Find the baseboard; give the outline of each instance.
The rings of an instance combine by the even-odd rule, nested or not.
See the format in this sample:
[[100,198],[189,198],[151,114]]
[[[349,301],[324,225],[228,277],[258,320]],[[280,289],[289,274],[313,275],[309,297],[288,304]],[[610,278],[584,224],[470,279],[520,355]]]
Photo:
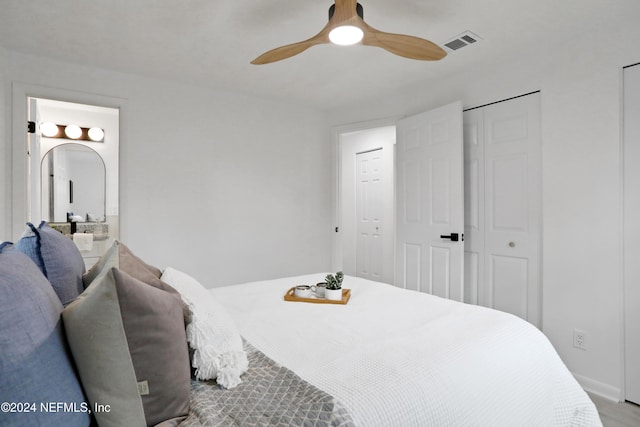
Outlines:
[[586,392],[592,393],[609,400],[616,402],[620,402],[622,394],[620,389],[604,383],[573,373],[572,373],[574,377]]

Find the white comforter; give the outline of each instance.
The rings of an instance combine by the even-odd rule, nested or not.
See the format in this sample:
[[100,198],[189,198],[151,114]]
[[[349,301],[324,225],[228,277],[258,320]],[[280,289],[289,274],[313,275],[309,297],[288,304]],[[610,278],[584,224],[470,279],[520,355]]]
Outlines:
[[304,379],[338,398],[349,411],[357,425],[365,427],[382,426],[590,426],[602,425],[594,405],[569,372],[545,336],[533,326],[515,316],[481,307],[463,304],[354,277],[345,277],[343,287],[353,289],[348,305],[314,304],[283,301],[284,293],[295,284],[314,284],[322,280],[325,273],[211,289],[215,296],[226,306],[243,336],[256,347],[278,363],[291,369]]

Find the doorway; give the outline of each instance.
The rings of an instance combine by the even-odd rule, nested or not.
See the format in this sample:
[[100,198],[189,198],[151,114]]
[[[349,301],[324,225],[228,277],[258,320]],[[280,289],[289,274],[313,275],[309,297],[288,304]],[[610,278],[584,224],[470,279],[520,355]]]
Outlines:
[[394,164],[395,126],[381,126],[352,131],[346,130],[338,134],[339,163],[338,212],[339,224],[338,235],[339,245],[342,250],[342,257],[338,261],[339,267],[345,274],[393,284],[394,222]]
[[44,220],[53,228],[77,241],[86,267],[90,268],[120,235],[119,200],[119,167],[120,115],[124,100],[31,85],[15,84],[13,88],[13,174],[12,234],[17,237],[23,233],[26,221],[37,225]]
[[[93,266],[119,236],[119,215],[118,210],[119,182],[119,109],[33,97],[28,97],[28,121],[33,124],[28,136],[28,171],[27,176],[28,221],[38,225],[43,220],[48,222],[51,227],[65,234],[73,235],[73,240],[83,238],[85,243],[81,246],[81,253],[87,269]],[[73,126],[78,132],[77,136],[72,133]],[[74,236],[80,232],[82,237]]]
[[[103,222],[110,222],[117,229],[118,203],[119,114],[119,109],[33,97],[28,97],[28,121],[34,122],[34,132],[29,132],[27,153],[29,167],[27,176],[28,186],[28,220],[35,223],[44,220],[51,222],[67,222],[66,213],[71,212],[87,221],[87,216]],[[67,137],[61,128],[55,136],[48,137],[43,127],[52,124],[57,126],[76,125],[83,129],[98,129],[101,133],[100,138],[91,139],[87,136],[77,138]]]
[[[107,220],[113,220],[113,227],[109,222],[109,237],[121,238],[119,203],[119,148],[122,134],[126,134],[126,121],[121,123],[120,118],[126,116],[127,106],[127,99],[63,89],[15,82],[12,87],[12,189],[11,234],[17,238],[23,233],[26,221],[37,222],[42,219],[41,200],[34,197],[31,178],[31,172],[39,169],[41,159],[31,149],[31,144],[36,144],[35,135],[42,135],[38,126],[44,119],[56,121],[58,125],[72,124],[64,118],[75,120],[81,128],[97,126],[103,129],[105,134],[102,143],[90,144],[95,152],[99,152],[105,163],[105,216]],[[34,104],[45,102],[44,99],[70,106],[75,113],[69,112],[47,118],[37,116],[39,108],[34,108]],[[33,120],[34,133],[26,132],[25,123]],[[57,139],[61,141],[82,144],[81,139],[75,140]],[[92,116],[91,121],[87,122],[88,114]],[[102,218],[101,214],[94,214],[96,218]],[[33,212],[32,207],[41,209]],[[45,154],[41,148],[41,156]],[[86,218],[86,212],[82,212]]]

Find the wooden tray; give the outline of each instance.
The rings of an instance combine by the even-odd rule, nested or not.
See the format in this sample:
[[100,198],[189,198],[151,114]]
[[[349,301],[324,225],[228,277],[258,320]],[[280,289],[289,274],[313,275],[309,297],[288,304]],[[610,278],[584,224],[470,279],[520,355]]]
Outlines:
[[299,297],[295,295],[295,287],[291,287],[287,292],[284,297],[284,301],[303,302],[313,303],[328,304],[347,304],[350,298],[351,290],[342,288],[342,300],[329,300],[325,298],[321,298],[315,297],[307,298]]

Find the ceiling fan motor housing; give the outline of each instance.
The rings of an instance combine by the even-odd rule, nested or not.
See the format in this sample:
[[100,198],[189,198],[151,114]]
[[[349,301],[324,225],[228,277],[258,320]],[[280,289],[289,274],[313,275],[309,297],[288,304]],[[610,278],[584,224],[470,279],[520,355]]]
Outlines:
[[[357,2],[356,7],[356,12],[358,16],[362,19],[363,19],[363,8],[361,4]],[[328,14],[329,16],[329,20],[332,18],[335,12],[335,2],[334,4],[330,6]]]

